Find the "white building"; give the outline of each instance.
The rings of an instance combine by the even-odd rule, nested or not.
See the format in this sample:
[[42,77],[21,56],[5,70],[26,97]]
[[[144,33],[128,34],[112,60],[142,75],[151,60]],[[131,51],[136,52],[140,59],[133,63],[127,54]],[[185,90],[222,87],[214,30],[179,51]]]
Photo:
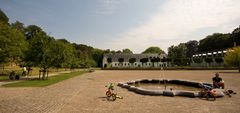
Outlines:
[[153,67],[157,68],[162,67],[168,67],[167,62],[164,62],[164,61],[167,57],[167,55],[165,54],[133,54],[115,53],[110,53],[108,54],[104,54],[103,57],[103,68],[146,68]]

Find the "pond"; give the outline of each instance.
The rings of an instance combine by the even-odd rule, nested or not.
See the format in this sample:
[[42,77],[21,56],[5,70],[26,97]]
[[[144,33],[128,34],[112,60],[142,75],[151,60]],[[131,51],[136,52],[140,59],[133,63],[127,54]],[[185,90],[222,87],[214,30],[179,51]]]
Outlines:
[[[151,90],[163,90],[165,89],[165,85],[162,83],[159,84],[158,82],[158,84],[154,83],[137,83],[133,84],[128,84],[131,86],[139,87],[144,89]],[[199,91],[202,89],[200,88],[189,86],[182,85],[178,84],[166,83],[166,90],[171,90],[169,89],[176,90],[180,90],[195,91]]]

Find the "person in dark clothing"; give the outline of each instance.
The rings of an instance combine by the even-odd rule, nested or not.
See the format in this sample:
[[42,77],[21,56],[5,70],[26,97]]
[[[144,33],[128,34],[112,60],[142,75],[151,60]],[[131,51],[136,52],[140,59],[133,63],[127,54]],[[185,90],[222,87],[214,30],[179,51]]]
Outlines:
[[220,88],[224,89],[224,82],[220,76],[219,78],[219,73],[217,73],[216,72],[215,77],[212,78],[213,82],[213,87],[216,88]]

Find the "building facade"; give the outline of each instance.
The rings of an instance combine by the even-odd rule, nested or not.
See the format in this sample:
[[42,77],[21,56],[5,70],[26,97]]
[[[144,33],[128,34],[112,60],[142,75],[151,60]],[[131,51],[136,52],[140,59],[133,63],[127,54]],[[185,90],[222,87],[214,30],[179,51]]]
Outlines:
[[[214,51],[201,53],[193,55],[192,57],[192,61],[190,66],[195,67],[223,67],[227,66],[224,62],[224,55],[225,55],[227,51],[225,50],[217,50],[219,51]],[[199,59],[201,61],[196,61],[195,59]]]
[[163,59],[167,58],[167,55],[165,54],[133,54],[115,53],[110,53],[108,54],[104,54],[103,57],[103,68],[145,68],[156,67],[154,68],[166,67],[168,66],[167,62],[163,62]]

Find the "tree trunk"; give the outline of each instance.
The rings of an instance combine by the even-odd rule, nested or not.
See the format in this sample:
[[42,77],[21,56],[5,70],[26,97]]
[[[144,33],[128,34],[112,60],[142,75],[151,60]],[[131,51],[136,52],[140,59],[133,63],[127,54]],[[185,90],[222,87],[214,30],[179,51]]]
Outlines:
[[46,68],[43,69],[43,74],[42,79],[45,80],[46,76]]
[[2,64],[2,76],[4,73],[4,64]]
[[239,74],[240,72],[240,65],[239,67]]

